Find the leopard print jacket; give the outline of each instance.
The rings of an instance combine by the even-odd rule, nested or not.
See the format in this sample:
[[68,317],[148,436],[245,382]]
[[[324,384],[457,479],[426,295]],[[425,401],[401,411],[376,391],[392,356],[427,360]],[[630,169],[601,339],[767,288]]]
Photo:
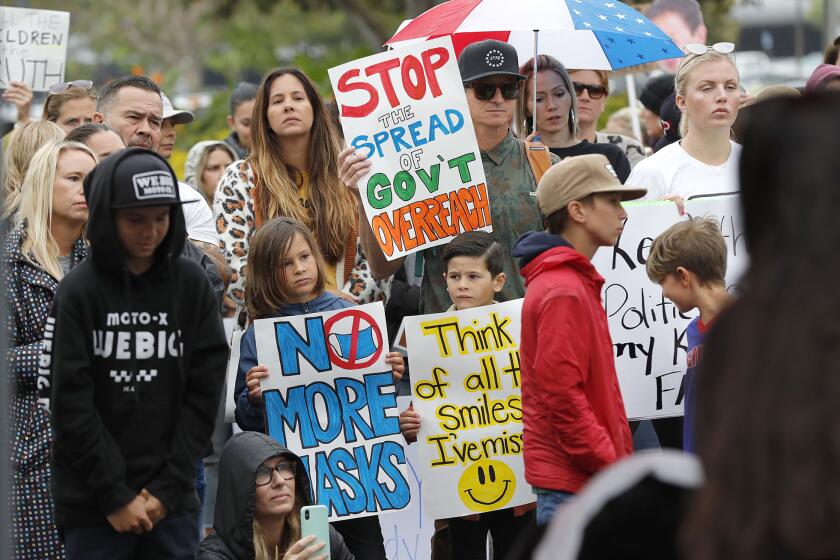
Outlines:
[[[215,193],[213,208],[217,229],[220,239],[219,244],[230,267],[232,275],[227,294],[241,309],[245,307],[245,267],[247,260],[249,242],[255,230],[255,219],[252,194],[255,186],[253,170],[246,160],[238,160],[227,167]],[[377,283],[374,278],[358,241],[353,269],[347,275],[343,262],[339,262],[336,268],[336,284],[343,292],[353,295],[362,303],[386,300],[390,287],[390,278]]]

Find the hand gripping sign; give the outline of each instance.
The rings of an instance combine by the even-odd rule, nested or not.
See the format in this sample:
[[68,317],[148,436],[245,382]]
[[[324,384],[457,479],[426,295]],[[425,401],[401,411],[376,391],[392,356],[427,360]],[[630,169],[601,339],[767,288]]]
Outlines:
[[329,70],[347,144],[368,157],[372,164],[371,172],[359,182],[365,212],[374,234],[386,257],[392,260],[416,251],[446,243],[458,233],[480,229],[491,231],[492,227],[487,187],[482,162],[450,38],[446,37],[402,49],[382,53],[354,61]]
[[413,409],[420,413],[421,421],[418,437],[418,453],[425,505],[429,515],[437,519],[491,511],[534,502],[534,495],[524,476],[519,348],[522,300],[518,300],[466,310],[405,318],[405,326],[412,373]]
[[346,519],[405,509],[411,499],[403,439],[400,433],[395,389],[390,366],[384,361],[388,351],[383,304],[377,303],[342,310],[298,316],[258,320],[254,323],[259,363],[268,367],[269,377],[262,382],[269,435],[301,457],[306,466],[316,502],[327,506],[332,519]]

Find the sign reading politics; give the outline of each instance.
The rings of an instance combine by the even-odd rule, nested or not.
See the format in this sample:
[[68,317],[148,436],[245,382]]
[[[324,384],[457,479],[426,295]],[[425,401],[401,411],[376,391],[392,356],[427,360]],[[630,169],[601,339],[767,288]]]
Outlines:
[[691,320],[698,315],[696,309],[684,315],[664,295],[660,286],[649,280],[646,271],[646,262],[653,240],[670,226],[689,216],[712,217],[718,222],[728,250],[726,284],[730,292],[737,291],[737,283],[747,265],[747,253],[737,195],[688,201],[685,207],[686,217],[679,216],[673,203],[626,203],[627,219],[623,232],[614,247],[602,247],[594,257],[592,263],[605,279],[602,295],[614,348],[616,367],[628,418],[635,419],[678,416],[683,414],[684,379],[687,363],[687,347],[686,328]]
[[388,350],[384,311],[381,302],[335,311],[298,316],[258,320],[254,323],[259,363],[268,367],[269,377],[262,381],[269,435],[301,457],[307,468],[316,502],[328,506],[331,519],[347,519],[406,509],[411,499],[403,437],[400,433],[395,388],[390,367],[385,361]]
[[522,299],[466,310],[405,318],[407,342],[412,372],[414,410],[420,414],[420,430],[418,438],[421,477],[424,482],[424,504],[430,516],[437,519],[491,511],[526,504],[535,500],[530,486],[525,482],[522,452],[522,417],[519,350]]
[[460,232],[480,229],[492,231],[488,192],[482,163],[450,37],[445,37],[402,49],[377,54],[333,68],[329,71],[347,144],[372,161],[371,172],[360,181],[361,198],[373,232],[386,257],[392,260],[413,252],[445,243]]
[[12,80],[26,83],[35,91],[47,91],[51,85],[64,81],[65,64],[69,33],[69,22],[70,16],[68,12],[7,7],[0,7],[0,88],[7,88]]

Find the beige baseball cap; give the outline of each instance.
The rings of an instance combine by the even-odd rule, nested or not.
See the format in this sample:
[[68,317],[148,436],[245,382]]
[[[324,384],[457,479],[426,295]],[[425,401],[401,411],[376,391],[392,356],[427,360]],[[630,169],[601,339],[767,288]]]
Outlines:
[[543,176],[539,183],[536,193],[537,204],[542,214],[547,217],[564,208],[572,201],[580,200],[593,193],[621,193],[623,201],[641,198],[646,194],[647,189],[625,185],[622,185],[615,171],[606,156],[599,154],[589,154],[567,158],[552,166]]

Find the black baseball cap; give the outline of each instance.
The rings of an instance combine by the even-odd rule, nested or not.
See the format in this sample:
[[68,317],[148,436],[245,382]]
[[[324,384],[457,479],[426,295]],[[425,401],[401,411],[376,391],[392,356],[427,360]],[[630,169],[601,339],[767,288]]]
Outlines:
[[646,84],[641,92],[639,99],[645,108],[659,116],[661,106],[667,98],[675,93],[674,75],[670,74],[663,74],[652,78]]
[[523,81],[526,77],[519,73],[519,67],[517,51],[510,43],[490,39],[469,44],[463,51],[458,58],[459,69],[463,83],[468,83],[489,76],[511,76]]
[[173,205],[182,204],[179,195],[177,177],[165,159],[156,153],[142,148],[131,148],[122,154],[113,171],[113,180],[111,198],[111,207],[116,209],[152,206]]

